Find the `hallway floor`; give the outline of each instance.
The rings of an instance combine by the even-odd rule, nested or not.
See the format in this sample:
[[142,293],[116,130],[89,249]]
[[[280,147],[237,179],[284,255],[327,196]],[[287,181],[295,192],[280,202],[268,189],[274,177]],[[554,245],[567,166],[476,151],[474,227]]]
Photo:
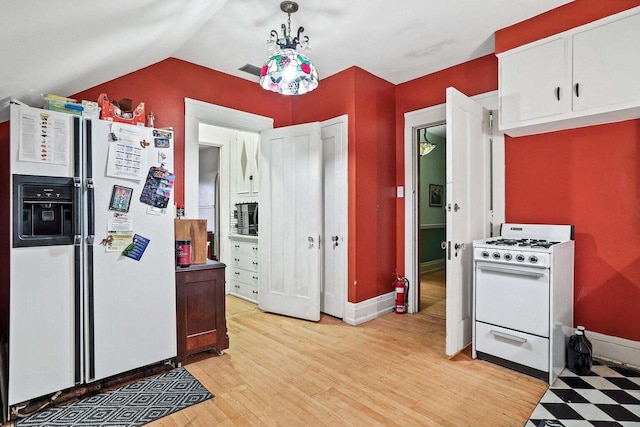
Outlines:
[[420,313],[441,319],[446,319],[446,294],[445,269],[441,269],[435,271],[424,273],[420,275]]

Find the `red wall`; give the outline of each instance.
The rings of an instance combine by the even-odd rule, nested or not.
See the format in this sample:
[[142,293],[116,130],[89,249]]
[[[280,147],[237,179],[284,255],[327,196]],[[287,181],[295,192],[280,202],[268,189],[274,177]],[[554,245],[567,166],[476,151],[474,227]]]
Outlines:
[[[404,139],[405,113],[444,103],[446,102],[446,88],[452,86],[469,96],[475,95],[496,90],[498,86],[497,79],[498,74],[497,63],[497,58],[492,54],[434,73],[418,78],[396,86],[396,179],[399,185],[404,185]],[[404,220],[405,214],[404,199],[396,199],[396,228],[397,232],[396,249],[397,269],[403,275],[405,259],[404,248]]]
[[554,223],[574,224],[576,232],[575,269],[575,323],[604,334],[635,340],[640,340],[640,186],[640,167],[638,163],[640,144],[640,119],[619,123],[511,139],[506,143],[506,219],[511,222]]
[[350,283],[357,280],[357,285],[349,288],[355,295],[355,303],[392,291],[395,268],[395,249],[392,244],[396,240],[395,143],[395,89],[394,85],[358,68],[355,93],[356,107],[355,186],[354,218],[350,221],[349,236],[355,235],[357,247],[355,271],[356,275]]
[[[512,222],[563,223],[575,224],[576,230],[575,293],[574,322],[599,333],[640,341],[640,227],[640,119],[624,122],[532,136],[506,139],[506,220]],[[619,0],[612,2],[589,0],[579,0],[496,33],[496,51],[502,51],[580,25],[640,4],[638,0]]]
[[97,100],[100,93],[106,93],[111,100],[118,100],[122,98],[131,98],[135,106],[143,100],[147,112],[152,111],[156,117],[155,127],[173,126],[175,133],[175,145],[174,149],[176,181],[175,186],[175,202],[181,204],[184,200],[184,118],[185,112],[184,101],[185,97],[273,118],[275,128],[291,124],[291,103],[288,98],[261,89],[257,83],[252,82],[174,58],[170,58],[71,96],[76,99]]

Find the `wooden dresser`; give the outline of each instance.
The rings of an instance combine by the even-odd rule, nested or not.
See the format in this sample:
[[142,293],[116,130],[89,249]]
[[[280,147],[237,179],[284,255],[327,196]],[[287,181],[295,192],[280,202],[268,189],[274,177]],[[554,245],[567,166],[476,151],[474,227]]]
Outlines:
[[205,264],[195,264],[185,268],[176,268],[177,325],[177,360],[180,364],[189,356],[203,351],[216,352],[220,354],[229,347],[229,339],[227,333],[225,310],[225,264],[215,261],[207,260]]

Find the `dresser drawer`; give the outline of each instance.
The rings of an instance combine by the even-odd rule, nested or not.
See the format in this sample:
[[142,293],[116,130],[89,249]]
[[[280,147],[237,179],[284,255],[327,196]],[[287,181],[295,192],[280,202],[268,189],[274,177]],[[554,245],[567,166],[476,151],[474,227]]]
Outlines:
[[231,253],[234,255],[240,255],[244,254],[245,255],[258,257],[259,253],[258,248],[258,241],[248,241],[233,239],[231,239]]
[[249,256],[245,254],[233,254],[229,265],[243,269],[258,272],[258,257]]
[[231,295],[232,294],[242,298],[250,301],[256,303],[258,299],[258,291],[257,286],[232,280],[229,281]]
[[549,343],[548,339],[480,322],[476,322],[476,351],[485,353],[545,372],[549,372]]
[[254,271],[250,271],[245,269],[230,267],[228,267],[228,271],[227,275],[230,280],[247,284],[258,287],[258,273]]

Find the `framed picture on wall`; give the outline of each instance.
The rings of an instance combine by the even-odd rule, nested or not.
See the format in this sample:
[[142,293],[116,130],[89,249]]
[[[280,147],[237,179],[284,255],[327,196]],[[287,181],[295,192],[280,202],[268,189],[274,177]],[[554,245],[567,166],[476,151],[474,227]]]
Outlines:
[[435,184],[429,184],[429,207],[443,207],[443,186]]

